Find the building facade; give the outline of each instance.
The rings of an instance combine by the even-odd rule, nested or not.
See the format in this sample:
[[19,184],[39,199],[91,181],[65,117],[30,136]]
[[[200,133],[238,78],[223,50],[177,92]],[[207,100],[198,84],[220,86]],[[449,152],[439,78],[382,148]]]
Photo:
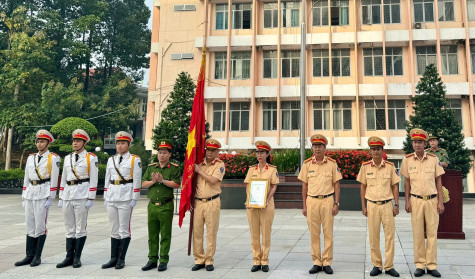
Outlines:
[[[437,66],[447,90],[447,106],[453,109],[458,120],[462,126],[466,145],[470,150],[475,151],[473,136],[475,129],[473,89],[475,70],[475,34],[475,0],[306,0],[306,129],[307,143],[311,133],[322,133],[330,139],[328,149],[367,149],[367,138],[376,134],[386,140],[388,157],[398,165],[403,157],[402,146],[406,134],[404,123],[412,112],[410,97],[415,95],[415,87],[426,66],[433,63]],[[205,95],[206,119],[211,125],[211,135],[221,141],[225,150],[250,150],[256,140],[266,140],[275,149],[299,148],[300,106],[300,56],[302,9],[302,1],[232,0],[155,0],[154,5],[149,88],[146,128],[146,148],[152,149],[152,129],[160,120],[160,115],[179,72],[187,71],[195,80],[198,76],[204,44],[207,50]],[[475,170],[473,167],[465,183],[465,191],[475,192]]]

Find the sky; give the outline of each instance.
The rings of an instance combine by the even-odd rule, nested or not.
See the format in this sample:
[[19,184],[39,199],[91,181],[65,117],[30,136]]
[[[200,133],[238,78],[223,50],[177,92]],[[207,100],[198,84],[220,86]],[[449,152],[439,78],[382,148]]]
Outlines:
[[[144,79],[141,85],[145,87],[148,87],[149,77],[149,69],[145,69],[145,72]],[[152,11],[153,5],[153,0],[145,0],[145,4],[149,7],[150,11]],[[149,19],[148,26],[151,31],[152,28],[152,13]]]

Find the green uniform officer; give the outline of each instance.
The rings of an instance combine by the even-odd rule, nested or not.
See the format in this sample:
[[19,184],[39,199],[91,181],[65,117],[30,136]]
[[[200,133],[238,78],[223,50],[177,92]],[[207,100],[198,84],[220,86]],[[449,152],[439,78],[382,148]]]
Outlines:
[[[148,197],[150,201],[148,204],[148,222],[149,246],[148,263],[141,269],[144,271],[150,270],[156,267],[159,259],[158,271],[163,271],[167,269],[167,264],[169,260],[169,254],[172,231],[172,223],[174,211],[173,198],[173,188],[180,188],[180,182],[181,174],[178,165],[170,162],[169,161],[171,155],[172,145],[171,141],[163,138],[159,143],[157,158],[159,162],[150,164],[142,178],[142,188],[149,188]],[[160,258],[157,254],[160,246]]]
[[426,149],[425,152],[430,153],[436,155],[440,162],[443,168],[447,168],[449,164],[450,160],[447,154],[446,150],[438,147],[439,140],[437,136],[432,134],[429,134],[429,139],[428,141],[430,148]]

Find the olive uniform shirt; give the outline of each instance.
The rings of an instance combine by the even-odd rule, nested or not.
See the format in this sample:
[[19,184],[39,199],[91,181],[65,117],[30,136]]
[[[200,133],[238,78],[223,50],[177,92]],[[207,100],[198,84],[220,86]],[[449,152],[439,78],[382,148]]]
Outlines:
[[430,148],[429,148],[425,150],[425,152],[436,155],[440,162],[444,162],[445,163],[450,164],[450,160],[445,149],[438,148],[436,151],[434,151]]
[[[152,173],[160,173],[163,177],[163,179],[168,180],[174,181],[175,183],[180,184],[181,176],[180,170],[178,165],[174,163],[168,162],[162,169],[159,163],[154,163],[149,165],[145,173],[142,178],[142,182],[147,181],[151,181]],[[161,202],[166,199],[174,197],[173,188],[168,187],[161,183],[157,182],[150,187],[147,196],[151,202]]]

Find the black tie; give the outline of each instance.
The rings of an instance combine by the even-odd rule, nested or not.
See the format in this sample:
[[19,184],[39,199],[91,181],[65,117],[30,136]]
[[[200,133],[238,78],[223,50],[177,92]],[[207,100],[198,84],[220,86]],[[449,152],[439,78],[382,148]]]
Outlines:
[[42,157],[43,156],[38,155],[38,163],[39,163]]
[[119,165],[122,161],[123,157],[121,155],[119,159]]
[[79,160],[79,154],[75,154],[76,162]]

